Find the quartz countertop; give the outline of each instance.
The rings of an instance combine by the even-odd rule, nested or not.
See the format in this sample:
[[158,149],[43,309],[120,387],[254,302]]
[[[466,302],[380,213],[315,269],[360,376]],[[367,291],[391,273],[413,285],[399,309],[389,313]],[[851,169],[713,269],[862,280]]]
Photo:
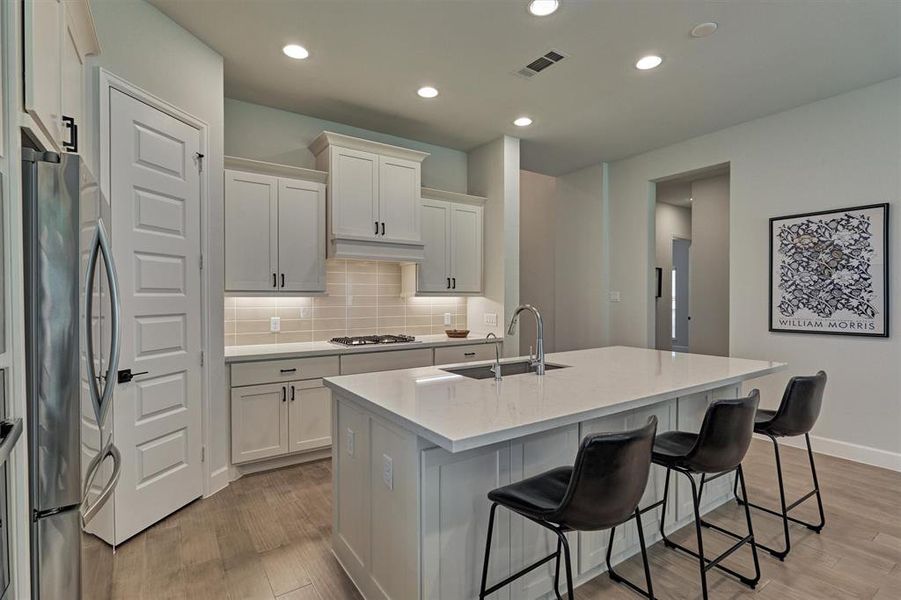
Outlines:
[[[547,371],[542,377],[533,374],[507,375],[500,383],[492,379],[476,380],[444,371],[450,365],[332,377],[324,379],[325,385],[377,414],[451,452],[459,452],[657,403],[666,400],[737,383],[784,369],[787,365],[777,362],[670,352],[620,346],[547,354],[546,362],[569,367]],[[482,362],[465,365],[492,364]]]
[[[416,341],[408,343],[378,344],[348,347],[326,341],[259,345],[227,346],[224,353],[226,363],[320,356],[339,355],[353,353],[386,351],[486,343],[495,343],[495,338],[486,341],[484,334],[470,333],[468,338],[450,338],[443,334],[416,336]],[[504,341],[499,336],[496,341]]]

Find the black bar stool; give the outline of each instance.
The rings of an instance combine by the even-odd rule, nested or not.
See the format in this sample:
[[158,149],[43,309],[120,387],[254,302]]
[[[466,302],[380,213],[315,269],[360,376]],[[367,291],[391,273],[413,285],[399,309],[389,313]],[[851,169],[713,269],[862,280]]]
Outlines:
[[[755,388],[747,398],[720,400],[711,403],[706,412],[699,433],[672,431],[659,434],[654,441],[652,462],[667,468],[663,499],[641,510],[642,514],[661,506],[660,533],[666,547],[679,550],[698,559],[704,600],[708,598],[706,572],[713,568],[717,568],[735,577],[753,589],[760,580],[760,568],[749,507],[745,507],[748,535],[740,537],[737,543],[712,560],[704,556],[700,510],[701,492],[704,484],[735,471],[744,492],[745,484],[741,463],[750,445],[755,413],[759,400],[759,392]],[[691,485],[698,549],[697,553],[670,540],[664,532],[671,471],[686,475]],[[747,577],[721,564],[723,560],[747,543],[751,546],[755,572],[754,577]],[[645,592],[610,569],[608,564],[608,572],[614,581],[622,582],[649,598],[651,591]],[[701,489],[695,482],[692,474],[701,474]],[[735,536],[710,524],[713,529]]]
[[[790,521],[804,526],[819,534],[825,524],[825,516],[809,434],[815,424],[820,412],[827,377],[825,372],[821,370],[814,376],[794,376],[788,383],[779,407],[775,411],[761,409],[757,411],[754,428],[755,433],[767,436],[773,443],[780,496],[781,512],[748,502],[740,497],[735,489],[736,500],[743,505],[747,505],[782,518],[784,535],[784,548],[779,550],[758,544],[762,548],[783,561],[791,549],[789,526]],[[814,489],[792,503],[787,505],[778,443],[776,438],[804,435],[806,444]],[[820,519],[818,524],[809,523],[790,516],[789,512],[810,498],[816,496]]]
[[[568,599],[574,598],[570,550],[565,533],[571,531],[589,531],[613,528],[631,519],[636,518],[649,596],[654,597],[638,504],[646,488],[657,421],[656,417],[651,417],[646,426],[633,431],[587,435],[582,441],[573,467],[561,467],[488,492],[491,505],[479,599],[483,598],[555,558],[554,594],[561,599],[558,589],[561,551],[565,561]],[[491,543],[496,509],[502,506],[555,533],[558,539],[557,550],[491,587],[486,587]]]

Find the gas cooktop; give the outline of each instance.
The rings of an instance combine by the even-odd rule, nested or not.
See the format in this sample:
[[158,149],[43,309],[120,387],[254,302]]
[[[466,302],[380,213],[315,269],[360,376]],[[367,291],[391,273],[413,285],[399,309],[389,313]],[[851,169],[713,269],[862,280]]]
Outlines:
[[389,335],[384,335],[357,336],[347,337],[337,337],[330,340],[331,343],[347,346],[354,346],[382,344],[405,343],[415,342],[415,337],[406,335]]

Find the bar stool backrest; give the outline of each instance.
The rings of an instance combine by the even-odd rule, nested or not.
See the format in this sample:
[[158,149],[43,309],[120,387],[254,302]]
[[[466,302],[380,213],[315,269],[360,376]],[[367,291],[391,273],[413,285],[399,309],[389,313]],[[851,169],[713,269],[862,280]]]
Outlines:
[[645,491],[649,473],[653,443],[658,419],[652,415],[644,427],[632,431],[592,434],[582,440],[565,496],[555,514],[546,520],[578,530],[586,531],[607,529],[620,524],[631,518]]
[[746,398],[718,400],[710,404],[705,414],[697,441],[686,457],[686,462],[693,471],[704,473],[717,473],[733,470],[740,465],[749,447],[752,438],[755,415],[759,401],[759,391],[754,388]]
[[769,426],[769,430],[778,435],[787,436],[794,436],[806,434],[813,428],[820,413],[824,391],[827,379],[826,373],[821,370],[814,376],[796,376],[791,378],[787,385],[779,407]]

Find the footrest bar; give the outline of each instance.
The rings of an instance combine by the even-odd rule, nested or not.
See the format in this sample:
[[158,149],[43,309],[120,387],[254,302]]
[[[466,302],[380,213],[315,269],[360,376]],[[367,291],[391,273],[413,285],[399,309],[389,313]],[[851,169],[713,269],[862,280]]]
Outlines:
[[501,582],[496,584],[485,591],[485,596],[489,595],[522,576],[536,569],[542,565],[557,557],[557,553],[553,553],[516,573],[510,576]]
[[[751,581],[747,577],[721,564],[716,564],[715,567],[744,582]],[[692,550],[674,542],[670,541],[667,543],[672,547],[677,549],[695,558],[700,559],[701,557],[697,553]],[[712,562],[708,558],[704,557],[705,562]]]
[[815,495],[818,491],[818,489],[814,489],[793,503],[788,506],[786,510],[789,511],[796,507],[808,499]]
[[753,540],[753,536],[749,535],[741,539],[735,544],[715,558],[707,562],[704,570],[708,570],[719,565],[720,562],[732,554],[744,545]]
[[[782,513],[756,504],[742,500],[739,502],[746,504],[751,507],[764,512],[780,518],[783,517]],[[793,517],[789,515],[785,515],[788,520],[800,525],[813,529],[819,528],[819,526],[815,525]],[[790,510],[793,507],[789,507]],[[804,499],[810,498],[808,497]]]

